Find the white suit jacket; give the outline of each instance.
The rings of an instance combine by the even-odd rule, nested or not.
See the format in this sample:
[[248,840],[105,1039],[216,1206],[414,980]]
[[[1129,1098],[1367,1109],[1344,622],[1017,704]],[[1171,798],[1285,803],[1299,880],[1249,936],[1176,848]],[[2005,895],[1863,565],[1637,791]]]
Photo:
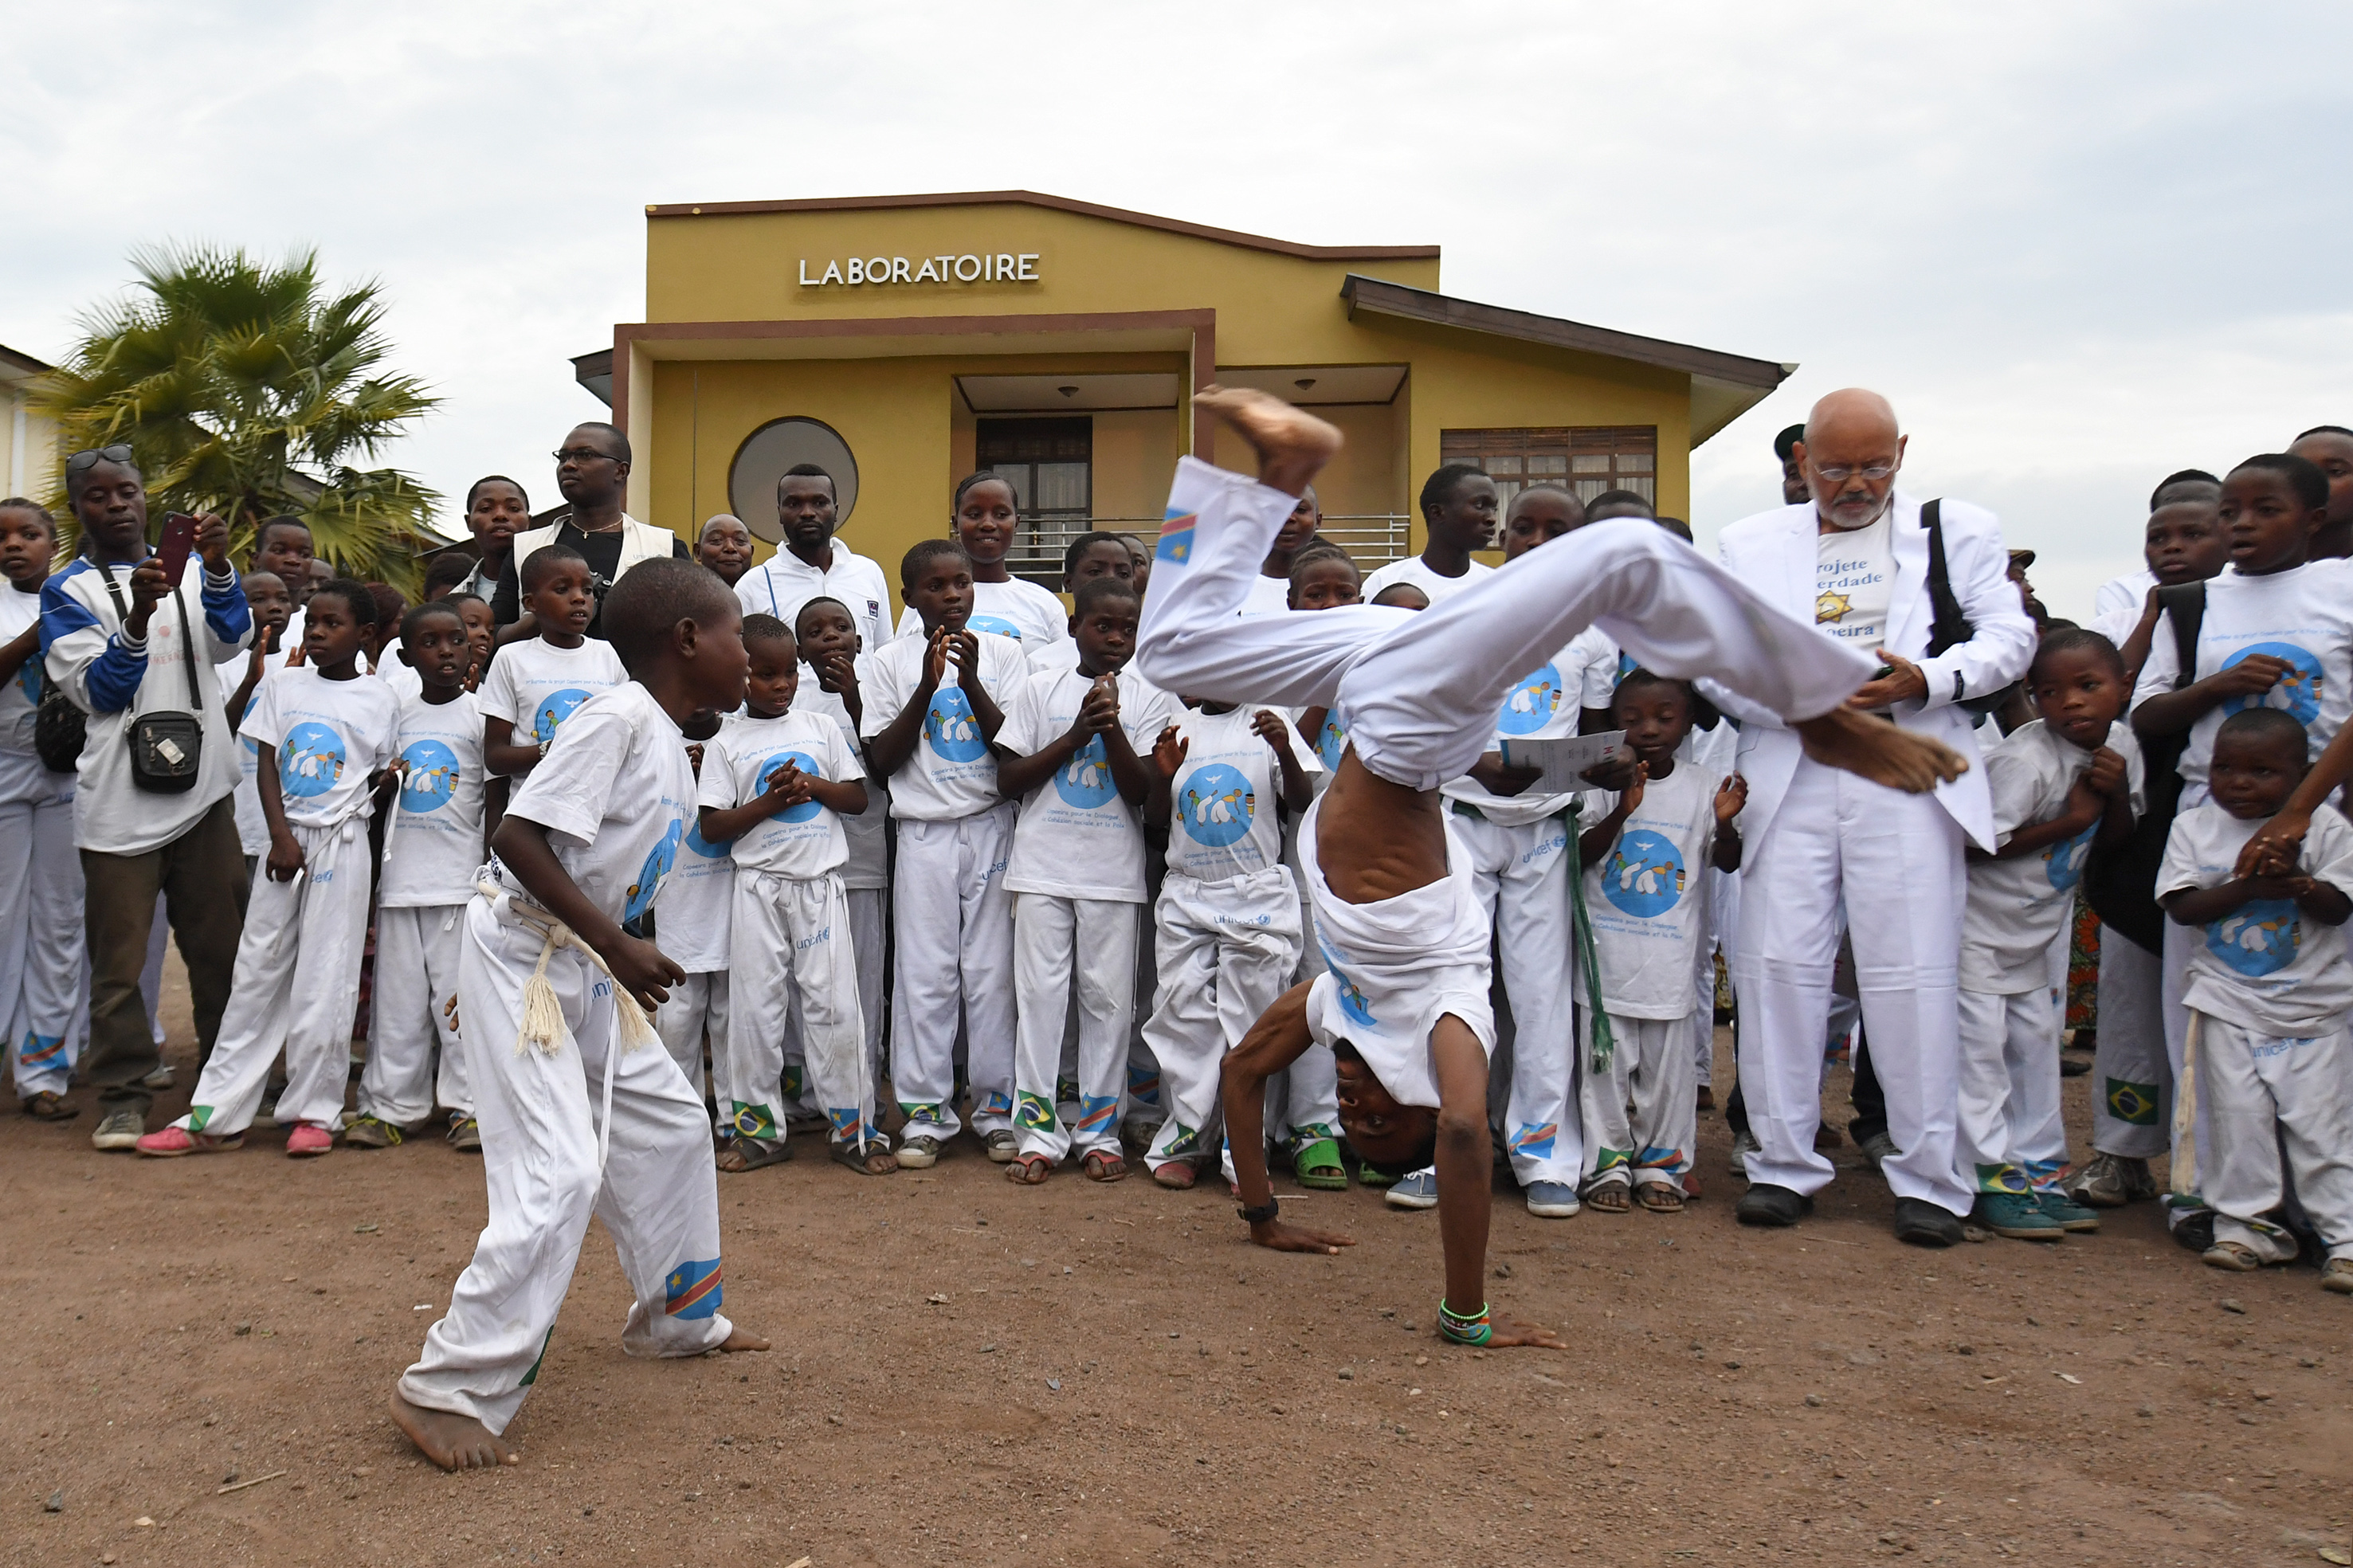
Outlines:
[[[1941,507],[1942,531],[1950,586],[1975,631],[1970,640],[1931,658],[1926,652],[1934,616],[1929,593],[1927,534],[1920,521],[1921,501],[1899,491],[1894,497],[1891,538],[1894,572],[1885,647],[1919,666],[1929,688],[1926,699],[1896,705],[1897,723],[1946,742],[1969,761],[1971,770],[1936,791],[1937,799],[1973,842],[1989,853],[1995,847],[1989,798],[1970,713],[1954,704],[1960,698],[1986,697],[2023,676],[2037,646],[2034,627],[2007,574],[2008,556],[1993,513],[1948,498]],[[1810,501],[1751,516],[1726,528],[1719,538],[1720,561],[1740,580],[1802,621],[1813,622],[1817,591],[1817,510]],[[1743,722],[1736,763],[1749,784],[1749,798],[1739,825],[1748,843],[1757,843],[1785,795],[1802,752],[1799,738],[1777,717],[1710,685],[1709,695]]]

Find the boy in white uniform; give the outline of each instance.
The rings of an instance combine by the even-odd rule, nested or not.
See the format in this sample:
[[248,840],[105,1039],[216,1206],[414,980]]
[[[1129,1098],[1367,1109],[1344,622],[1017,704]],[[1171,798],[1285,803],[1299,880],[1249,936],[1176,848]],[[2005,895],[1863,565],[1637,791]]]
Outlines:
[[362,676],[355,662],[376,607],[364,584],[336,578],[316,590],[306,611],[305,665],[267,679],[242,731],[275,752],[277,763],[258,777],[261,803],[271,829],[271,847],[252,889],[221,1030],[184,1117],[137,1142],[142,1155],[170,1157],[239,1147],[258,1110],[272,1061],[284,1049],[289,1079],[274,1114],[289,1131],[287,1154],[300,1158],[327,1153],[342,1123],[351,1025],[356,1006],[373,870],[367,823],[382,789],[396,783],[399,702],[382,682]]
[[[1145,897],[1145,847],[1137,812],[1150,797],[1156,774],[1143,757],[1174,717],[1174,703],[1127,668],[1141,605],[1127,580],[1103,576],[1082,585],[1071,620],[1079,662],[1068,672],[1032,674],[997,735],[999,791],[1023,802],[1005,880],[1014,897],[1018,1013],[1015,1127],[1020,1150],[1006,1174],[1019,1184],[1037,1184],[1075,1148],[1091,1180],[1116,1181],[1128,1173],[1119,1151],[1121,1090],[1132,1015],[1138,909]],[[1074,973],[1078,1004],[1076,1121],[1066,1129],[1058,1111],[1057,1081]]]
[[2327,805],[2314,807],[2291,873],[2245,877],[2235,868],[2248,843],[2286,803],[2306,771],[2306,737],[2294,718],[2276,710],[2252,707],[2225,719],[2213,739],[2208,779],[2212,799],[2177,816],[2158,882],[2159,901],[2190,938],[2187,990],[2193,1074],[2184,1077],[2179,1099],[2203,1099],[2203,1119],[2178,1108],[2176,1138],[2186,1142],[2193,1120],[2205,1144],[2190,1165],[2216,1217],[2213,1241],[2202,1257],[2209,1266],[2244,1272],[2295,1259],[2297,1240],[2271,1217],[2284,1202],[2283,1152],[2301,1205],[2327,1253],[2320,1283],[2330,1292],[2353,1294],[2353,1036],[2347,1031],[2353,981],[2342,930],[2353,909],[2353,826]]
[[[250,711],[262,680],[284,666],[286,656],[280,645],[292,612],[292,602],[285,584],[272,573],[248,571],[240,579],[254,625],[251,649],[216,666],[216,679],[234,730]],[[235,742],[241,773],[233,798],[237,823],[247,864],[248,882],[269,844],[269,827],[261,813],[256,780],[259,755],[259,744],[240,734]]]
[[356,1116],[344,1131],[348,1147],[395,1145],[438,1103],[449,1110],[448,1142],[459,1152],[480,1152],[480,1137],[466,1081],[465,1058],[454,1013],[464,910],[487,854],[481,721],[474,695],[463,688],[473,658],[470,638],[459,611],[438,600],[418,605],[403,617],[398,658],[418,679],[417,693],[401,701],[396,766],[403,776],[396,808],[387,822],[379,889],[373,1013]]
[[683,973],[652,942],[629,935],[623,927],[653,905],[692,819],[695,785],[679,722],[697,709],[731,710],[741,700],[745,669],[735,597],[712,573],[689,561],[654,558],[633,566],[607,593],[601,625],[634,676],[629,684],[589,700],[566,721],[546,767],[518,787],[493,837],[493,857],[467,914],[459,979],[460,1017],[483,1138],[490,1214],[473,1257],[392,1397],[390,1415],[429,1460],[449,1470],[519,1461],[501,1436],[537,1378],[593,1213],[612,1237],[635,1298],[620,1342],[631,1355],[676,1356],[768,1348],[720,1314],[723,1288],[714,1174],[703,1106],[655,1037],[648,1016]]
[[1737,870],[1742,845],[1734,822],[1746,800],[1746,782],[1677,758],[1692,726],[1695,695],[1688,685],[1638,668],[1618,683],[1612,725],[1625,730],[1636,767],[1634,781],[1603,810],[1608,795],[1586,796],[1579,817],[1582,892],[1609,1041],[1606,1048],[1589,1005],[1579,1035],[1587,1057],[1579,1097],[1585,1138],[1585,1202],[1601,1213],[1624,1213],[1632,1202],[1653,1213],[1682,1213],[1695,1144],[1695,1035],[1712,1027],[1712,1013],[1703,1012],[1693,977],[1710,952],[1704,868]]
[[[736,870],[728,842],[708,839],[697,821],[689,825],[681,854],[667,883],[654,933],[663,949],[685,972],[685,980],[672,989],[653,1021],[665,1047],[698,1096],[703,1091],[706,1037],[709,1043],[714,1128],[723,1136],[729,1124],[730,1082],[727,1070],[731,1007],[732,910]],[[717,713],[697,710],[681,725],[690,763],[700,781],[723,722]]]
[[[870,1084],[882,1076],[887,1005],[884,994],[889,933],[889,794],[881,779],[870,776],[864,781],[868,802],[863,811],[841,820],[849,849],[840,874],[848,902]],[[822,596],[806,601],[794,621],[795,637],[803,664],[795,705],[798,710],[832,718],[856,749],[863,713],[862,685],[871,663],[862,652],[853,611],[840,601]]]
[[2060,1101],[2061,1011],[2054,1005],[2048,955],[2072,923],[2075,891],[2094,845],[2111,847],[2129,838],[2142,799],[2141,755],[2122,719],[2127,694],[2123,659],[2106,637],[2077,628],[2054,631],[2042,639],[2025,679],[2041,715],[1987,749],[1985,762],[1998,848],[1991,857],[1971,848],[1958,972],[1960,1068],[1956,1163],[1960,1179],[1978,1193],[1971,1217],[1980,1226],[2013,1239],[2058,1240],[2068,1230],[2097,1230],[2097,1215],[2059,1190],[2068,1168]]
[[536,550],[522,565],[521,581],[525,605],[536,619],[537,635],[499,647],[480,686],[480,707],[485,722],[484,762],[491,775],[520,779],[548,752],[561,724],[584,700],[624,685],[628,678],[608,642],[585,636],[596,609],[591,570],[577,551],[557,542]]
[[750,662],[744,712],[728,720],[707,751],[698,795],[703,837],[733,846],[737,868],[733,917],[732,999],[727,1044],[733,1141],[717,1163],[722,1171],[747,1171],[790,1157],[779,1098],[788,1018],[797,1023],[809,1086],[829,1125],[829,1151],[834,1160],[865,1174],[885,1174],[898,1167],[876,1128],[846,894],[839,873],[849,853],[843,822],[866,807],[863,763],[834,719],[795,708],[800,658],[794,640],[780,620],[758,614],[745,618],[744,639]]
[[952,1098],[959,1016],[965,1025],[974,1125],[991,1161],[1008,1163],[1018,1151],[1011,1122],[1016,1021],[1010,900],[1003,883],[1016,809],[997,795],[993,741],[1027,673],[1020,643],[965,629],[974,599],[970,561],[955,542],[932,539],[914,545],[902,561],[902,592],[922,618],[923,635],[894,639],[876,658],[863,694],[863,732],[870,773],[888,779],[899,837],[893,903],[895,964],[892,1044],[893,1086],[904,1115],[898,1163],[928,1169],[962,1124]]

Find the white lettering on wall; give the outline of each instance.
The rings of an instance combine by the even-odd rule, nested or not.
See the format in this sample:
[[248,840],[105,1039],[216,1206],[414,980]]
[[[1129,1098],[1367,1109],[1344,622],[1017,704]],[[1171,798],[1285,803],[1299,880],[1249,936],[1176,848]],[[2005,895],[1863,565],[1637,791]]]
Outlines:
[[811,276],[812,258],[799,258],[797,279],[802,287],[849,286],[962,282],[1040,282],[1041,253],[967,254],[910,258],[895,256],[826,259],[821,274]]

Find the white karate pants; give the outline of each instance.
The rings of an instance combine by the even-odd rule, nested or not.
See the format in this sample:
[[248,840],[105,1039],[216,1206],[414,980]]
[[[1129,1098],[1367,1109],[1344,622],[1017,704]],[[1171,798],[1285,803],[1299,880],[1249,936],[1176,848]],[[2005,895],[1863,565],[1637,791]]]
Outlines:
[[1585,1148],[1575,1104],[1577,1055],[1566,821],[1558,816],[1519,826],[1507,826],[1450,809],[1447,826],[1451,843],[1470,858],[1475,893],[1494,931],[1502,979],[1514,1026],[1508,1102],[1505,1110],[1506,1144],[1514,1176],[1523,1187],[1537,1180],[1576,1184],[1584,1162]]
[[87,975],[84,963],[83,876],[74,840],[74,801],[70,776],[61,797],[0,805],[0,1042],[14,1058],[14,1088],[20,1100],[43,1092],[64,1093],[87,1030]]
[[860,1006],[870,1085],[888,1070],[884,1052],[887,1002],[884,988],[888,958],[889,895],[886,889],[846,888],[853,959],[857,967]]
[[364,823],[355,816],[333,826],[290,828],[305,855],[304,873],[293,883],[271,881],[264,860],[257,868],[235,965],[233,987],[212,1055],[204,1066],[189,1112],[173,1124],[192,1131],[218,1135],[242,1131],[251,1124],[276,1057],[285,1054],[289,1079],[275,1110],[276,1125],[290,1128],[299,1121],[340,1130],[350,1066],[350,1047],[367,924],[373,860]]
[[[2013,994],[1981,993],[1963,987],[1957,992],[1959,1056],[1956,1148],[1956,1178],[1972,1192],[2018,1194],[2055,1186],[2067,1172],[2065,1132],[2061,1115],[2060,1017],[2048,987]],[[1873,1062],[1881,1058],[1874,1040]]]
[[788,1016],[797,1023],[808,1083],[838,1142],[873,1138],[873,1087],[867,1062],[847,894],[835,872],[810,879],[791,879],[738,867],[734,895],[727,1050],[733,1129],[738,1135],[769,1141],[785,1140],[786,1108],[764,1097],[777,1093],[785,1071],[784,1047]]
[[1289,868],[1279,865],[1240,877],[1208,884],[1173,871],[1166,876],[1155,911],[1155,939],[1160,995],[1145,1028],[1145,1039],[1159,1066],[1164,1120],[1145,1157],[1153,1170],[1179,1161],[1196,1162],[1211,1148],[1209,1134],[1222,1124],[1219,1095],[1222,1058],[1288,986],[1301,942],[1298,889]]
[[1907,795],[1802,758],[1777,813],[1746,845],[1736,971],[1742,1026],[1741,1060],[1745,1097],[1758,1150],[1746,1156],[1749,1179],[1811,1194],[1830,1184],[1834,1167],[1813,1145],[1820,1117],[1822,1056],[1841,910],[1853,950],[1862,1016],[1874,1068],[1885,1092],[1891,1137],[1900,1152],[1883,1163],[1883,1173],[1895,1196],[1929,1201],[1959,1216],[1974,1201],[1954,1166],[1958,1088],[1957,966],[1965,878],[1962,831],[1934,796]]
[[1609,1015],[1614,1047],[1607,1072],[1591,1071],[1589,1023],[1579,1044],[1588,1058],[1578,1094],[1585,1142],[1583,1176],[1586,1190],[1605,1183],[1662,1184],[1683,1192],[1683,1175],[1692,1168],[1696,1135],[1694,1035],[1701,1031],[1704,1016],[1695,1013],[1667,1021]]
[[[1134,980],[1138,905],[1124,901],[1080,900],[1042,894],[1014,894],[1014,942],[1018,1000],[1015,1129],[1022,1154],[1042,1154],[1059,1163],[1068,1153],[1117,1148],[1126,1049],[1134,1008]],[[1057,1110],[1057,1086],[1066,1023],[1076,983],[1078,1116],[1067,1129]]]
[[2092,1147],[2098,1152],[2147,1159],[2166,1153],[2172,1118],[2173,1070],[2167,1053],[2161,994],[2161,960],[2113,928],[2103,928],[2100,943]]
[[[379,909],[368,1054],[358,1096],[359,1111],[405,1129],[425,1121],[437,1102],[462,1114],[472,1115],[459,1032],[448,1009],[456,995],[465,903],[440,906]],[[438,1073],[432,1065],[436,1043],[440,1050]]]
[[901,820],[892,902],[896,942],[892,1033],[892,1079],[907,1123],[902,1136],[952,1137],[962,1125],[953,1097],[958,1025],[965,1023],[974,1129],[982,1134],[1010,1127],[1013,1104],[1016,1014],[1011,901],[1002,883],[1017,808],[1008,801],[978,815],[951,821]]
[[[537,1376],[593,1214],[611,1236],[635,1300],[621,1333],[624,1352],[638,1356],[693,1356],[724,1342],[733,1327],[724,1316],[714,1168],[702,1106],[666,1051],[651,1041],[623,1051],[611,982],[580,950],[566,946],[548,955],[546,975],[561,1005],[565,1027],[552,1050],[518,1045],[525,987],[543,949],[540,933],[499,915],[487,899],[469,905],[459,973],[460,1015],[482,1141],[490,1213],[473,1257],[453,1289],[448,1312],[428,1331],[419,1359],[399,1380],[399,1392],[414,1405],[473,1416],[494,1433],[504,1432]],[[612,1079],[608,1163],[599,1172],[597,1130],[609,1058]]]
[[668,996],[652,1019],[664,1047],[699,1098],[704,1084],[705,1042],[709,1043],[710,1078],[715,1122],[724,1128],[729,1116],[727,1060],[730,1047],[730,975],[726,970],[690,973],[681,984],[670,987]]
[[[2186,1055],[2189,1014],[2185,999],[2188,964],[2194,947],[2204,939],[2204,927],[2185,927],[2168,917],[2165,926],[2159,994],[2164,1037],[2170,1081],[2179,1086]],[[2170,1184],[2189,1194],[2192,1202],[2169,1197],[2165,1207],[2169,1228],[2198,1211],[2201,1204],[2211,1202],[2202,1194],[2201,1152],[2215,1147],[2210,1108],[2202,1095],[2194,1107],[2195,1130],[2194,1147],[2184,1150],[2173,1137],[2175,1116],[2168,1114],[2164,1124],[2171,1161]],[[2184,810],[2193,804],[2184,798]]]
[[2215,1239],[2246,1245],[2267,1261],[2292,1259],[2298,1248],[2295,1237],[2268,1218],[2286,1198],[2282,1169],[2283,1151],[2300,1205],[2332,1258],[2353,1258],[2353,1038],[2343,1026],[2314,1039],[2263,1037],[2209,1015],[2198,1016],[2199,1091],[2203,1121],[2199,1148],[2203,1197],[2216,1212]]

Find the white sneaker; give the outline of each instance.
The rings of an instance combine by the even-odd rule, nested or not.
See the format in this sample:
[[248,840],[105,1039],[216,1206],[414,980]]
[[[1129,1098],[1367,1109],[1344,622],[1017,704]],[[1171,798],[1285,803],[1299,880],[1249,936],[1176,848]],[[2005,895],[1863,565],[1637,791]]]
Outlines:
[[175,1083],[174,1069],[165,1062],[141,1079],[142,1087],[151,1091],[159,1092],[172,1089]]
[[902,1136],[895,1156],[902,1169],[920,1170],[933,1167],[937,1162],[940,1145],[934,1137],[920,1134]]
[[1729,1163],[1730,1173],[1737,1178],[1747,1180],[1747,1169],[1745,1162],[1746,1154],[1761,1152],[1761,1146],[1752,1133],[1746,1130],[1736,1131],[1732,1143]]
[[1438,1185],[1434,1168],[1427,1168],[1404,1176],[1386,1192],[1385,1200],[1389,1205],[1407,1210],[1424,1210],[1434,1208],[1438,1202]]

